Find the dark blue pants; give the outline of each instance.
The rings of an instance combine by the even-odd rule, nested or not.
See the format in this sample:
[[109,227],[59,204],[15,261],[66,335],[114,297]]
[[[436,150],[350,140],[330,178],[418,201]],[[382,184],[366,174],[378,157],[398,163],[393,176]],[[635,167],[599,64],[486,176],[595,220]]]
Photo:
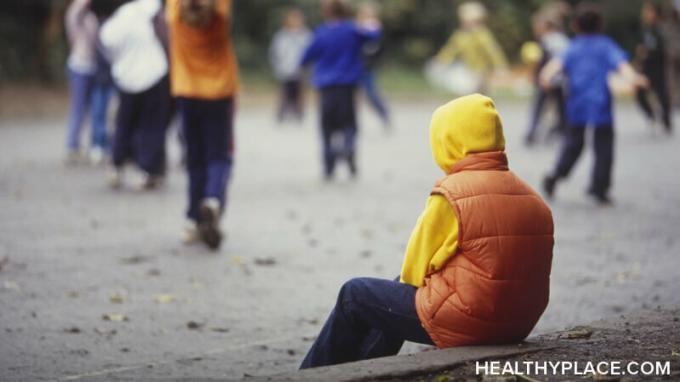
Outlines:
[[232,98],[227,98],[216,100],[203,100],[179,97],[177,103],[182,120],[182,126],[186,149],[186,163],[189,179],[189,204],[187,216],[194,221],[198,221],[200,204],[204,198],[218,198],[222,210],[224,210],[226,189],[231,173],[233,157],[233,125],[234,103]]
[[387,108],[379,93],[375,79],[374,73],[369,70],[365,70],[362,75],[360,80],[360,84],[369,101],[371,105],[385,123],[389,122],[389,116]]
[[641,88],[636,91],[636,96],[638,103],[646,115],[651,120],[656,120],[654,111],[649,100],[649,93],[652,92],[656,95],[661,110],[661,120],[664,127],[669,133],[672,129],[671,114],[672,113],[671,108],[670,96],[668,90],[668,85],[665,76],[653,73],[645,73],[648,77],[650,81],[650,89],[645,89]]
[[301,79],[291,79],[281,83],[280,98],[281,96],[277,117],[278,121],[281,122],[291,116],[296,119],[301,120],[303,116],[302,83]]
[[340,290],[336,304],[320,333],[301,365],[301,369],[342,363],[393,355],[397,354],[405,341],[427,344],[434,344],[422,326],[416,312],[415,301],[416,287],[395,281],[371,278],[354,278],[345,283]]
[[149,89],[140,93],[127,93],[123,91],[119,91],[119,106],[117,115],[116,128],[112,150],[112,158],[114,166],[120,167],[128,160],[132,160],[144,171],[153,175],[162,175],[165,170],[165,146],[166,130],[169,122],[170,100],[168,78],[166,76]]
[[[590,186],[588,192],[602,196],[606,196],[611,184],[611,175],[614,153],[614,131],[611,125],[593,127],[593,146],[595,157]],[[582,152],[584,144],[585,126],[571,126],[566,129],[564,136],[563,144],[553,176],[557,178],[566,178],[579,158]]]
[[320,88],[321,98],[321,130],[323,150],[324,166],[324,171],[327,176],[333,175],[337,159],[344,158],[350,161],[350,166],[353,166],[355,151],[355,143],[357,132],[357,125],[355,109],[355,85],[336,85]]

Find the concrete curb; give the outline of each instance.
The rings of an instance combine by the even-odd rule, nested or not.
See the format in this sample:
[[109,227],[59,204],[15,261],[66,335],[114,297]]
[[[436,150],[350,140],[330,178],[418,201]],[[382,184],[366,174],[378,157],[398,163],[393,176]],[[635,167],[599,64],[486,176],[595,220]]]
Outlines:
[[439,372],[468,362],[493,358],[497,359],[542,351],[555,348],[555,346],[547,346],[529,342],[524,342],[519,344],[498,346],[477,346],[461,347],[390,357],[381,358],[338,365],[311,369],[263,377],[253,377],[242,380],[251,382],[294,381],[307,381],[352,382],[380,380]]

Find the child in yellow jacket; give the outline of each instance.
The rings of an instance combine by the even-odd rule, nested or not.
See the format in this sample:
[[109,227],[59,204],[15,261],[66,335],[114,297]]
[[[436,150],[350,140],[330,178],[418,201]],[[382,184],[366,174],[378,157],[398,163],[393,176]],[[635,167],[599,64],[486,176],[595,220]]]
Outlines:
[[440,348],[470,344],[504,343],[520,341],[528,335],[547,305],[553,241],[553,224],[549,208],[535,192],[508,169],[502,125],[492,100],[477,93],[451,101],[434,112],[430,128],[430,138],[434,160],[446,175],[436,183],[408,243],[399,282],[370,278],[356,278],[344,283],[334,309],[300,368],[315,367],[397,354],[404,341],[435,345]]

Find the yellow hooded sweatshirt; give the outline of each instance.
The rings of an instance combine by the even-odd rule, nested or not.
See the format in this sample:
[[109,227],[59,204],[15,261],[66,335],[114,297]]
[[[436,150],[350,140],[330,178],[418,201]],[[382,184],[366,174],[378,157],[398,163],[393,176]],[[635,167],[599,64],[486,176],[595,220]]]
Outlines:
[[[430,138],[432,152],[435,162],[448,175],[455,164],[470,153],[497,151],[503,151],[505,147],[502,124],[492,99],[479,94],[474,94],[458,98],[438,108],[433,114],[430,126]],[[400,277],[401,282],[418,287],[422,286],[426,275],[439,271],[456,252],[458,244],[458,220],[449,202],[442,195],[433,195],[428,198],[426,207],[418,220],[408,243]]]

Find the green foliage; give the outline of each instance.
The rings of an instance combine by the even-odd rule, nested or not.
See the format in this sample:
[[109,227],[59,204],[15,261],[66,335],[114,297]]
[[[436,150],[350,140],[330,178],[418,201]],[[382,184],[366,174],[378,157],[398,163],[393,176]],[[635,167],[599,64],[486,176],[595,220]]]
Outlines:
[[[63,25],[57,25],[57,34],[48,32],[50,20],[61,22],[67,0],[2,0],[0,4],[0,80],[35,78],[46,80],[63,78],[64,61],[67,53]],[[380,6],[385,30],[385,63],[389,66],[409,67],[418,68],[442,46],[453,30],[459,27],[455,9],[465,0],[373,0]],[[292,7],[301,8],[311,28],[322,22],[319,10],[319,0],[234,0],[234,40],[240,63],[244,71],[268,71],[267,51],[271,37],[280,25],[281,19],[286,10]],[[489,10],[488,24],[511,61],[517,61],[519,49],[522,43],[533,38],[530,23],[532,14],[549,0],[481,0]],[[605,10],[606,31],[631,53],[639,38],[639,10],[643,0],[600,0]],[[667,0],[656,0],[662,4]],[[354,5],[363,0],[355,0]]]

